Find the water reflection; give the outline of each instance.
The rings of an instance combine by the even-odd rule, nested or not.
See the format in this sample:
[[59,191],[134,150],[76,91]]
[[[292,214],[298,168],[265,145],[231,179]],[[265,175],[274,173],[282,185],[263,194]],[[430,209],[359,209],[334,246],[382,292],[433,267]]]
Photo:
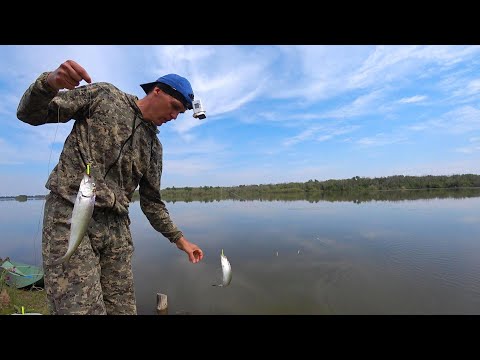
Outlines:
[[[267,201],[292,201],[305,200],[309,202],[321,202],[319,201],[342,202],[346,201],[360,204],[361,202],[380,201],[397,201],[426,199],[447,198],[454,198],[459,199],[480,196],[480,188],[468,188],[446,189],[446,188],[410,190],[387,190],[371,191],[367,190],[359,191],[312,192],[276,193],[266,193],[238,192],[228,191],[217,193],[198,195],[194,196],[182,193],[170,198],[168,192],[163,193],[164,199],[171,202],[181,201],[186,202],[198,201],[209,202],[227,200],[252,201],[252,200]],[[134,201],[138,200],[138,196],[134,196]]]

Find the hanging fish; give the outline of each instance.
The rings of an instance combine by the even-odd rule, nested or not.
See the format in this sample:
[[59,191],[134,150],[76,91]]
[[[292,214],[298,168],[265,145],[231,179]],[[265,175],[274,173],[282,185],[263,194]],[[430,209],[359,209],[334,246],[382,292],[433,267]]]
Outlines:
[[222,283],[220,284],[213,284],[213,286],[225,287],[229,285],[231,281],[232,277],[232,271],[230,262],[224,254],[222,248],[221,256],[220,256],[222,271]]
[[68,262],[73,253],[77,249],[86,233],[93,213],[95,203],[96,189],[93,177],[89,174],[89,170],[82,178],[75,202],[72,214],[69,240],[67,252],[60,258],[54,261],[52,265],[57,265],[63,262],[63,268],[65,269]]

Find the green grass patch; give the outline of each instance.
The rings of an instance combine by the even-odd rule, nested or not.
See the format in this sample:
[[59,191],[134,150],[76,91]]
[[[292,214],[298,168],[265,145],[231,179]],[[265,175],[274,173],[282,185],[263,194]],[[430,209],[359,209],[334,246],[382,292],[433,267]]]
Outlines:
[[7,285],[4,280],[5,271],[0,272],[0,315],[7,315],[17,313],[22,314],[22,305],[25,313],[40,313],[47,316],[49,313],[45,289],[33,286],[21,289],[14,288]]

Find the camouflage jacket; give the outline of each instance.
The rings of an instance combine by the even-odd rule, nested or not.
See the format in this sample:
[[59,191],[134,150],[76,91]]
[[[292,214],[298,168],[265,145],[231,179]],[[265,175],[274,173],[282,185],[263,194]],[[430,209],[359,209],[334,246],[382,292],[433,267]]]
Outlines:
[[87,163],[91,164],[91,173],[94,178],[97,191],[95,207],[111,210],[119,214],[128,214],[128,207],[135,190],[139,185],[140,205],[142,210],[153,227],[173,243],[183,235],[172,221],[165,205],[161,199],[160,184],[162,169],[162,146],[158,138],[158,129],[154,124],[143,119],[142,113],[136,104],[137,97],[123,92],[109,83],[96,83],[78,87],[73,90],[63,91],[55,91],[46,83],[47,71],[39,76],[23,95],[17,110],[17,117],[22,121],[35,126],[47,123],[67,122],[72,119],[76,120],[66,140],[58,163],[49,176],[46,187],[71,202],[77,194],[80,182],[86,169]]

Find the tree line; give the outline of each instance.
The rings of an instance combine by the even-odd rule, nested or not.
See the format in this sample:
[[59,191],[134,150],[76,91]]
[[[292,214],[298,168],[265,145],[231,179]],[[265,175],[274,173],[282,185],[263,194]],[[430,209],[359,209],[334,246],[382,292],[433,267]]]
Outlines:
[[[235,200],[301,200],[305,199],[309,201],[349,201],[394,200],[442,197],[470,197],[477,196],[480,189],[480,175],[472,174],[460,174],[462,175],[438,176],[431,175],[423,176],[409,176],[399,175],[373,178],[356,176],[349,179],[331,179],[323,181],[312,179],[305,182],[294,182],[273,184],[243,185],[227,187],[213,186],[191,187],[168,187],[161,190],[163,201],[214,201],[230,199]],[[24,195],[16,196],[0,196],[0,200],[10,200],[25,201],[29,199],[43,199],[45,195],[28,196]],[[139,201],[139,194],[137,189],[133,194],[132,201]],[[420,194],[406,190],[431,190]]]
[[[480,188],[480,175],[472,174],[461,174],[463,175],[440,176],[407,176],[399,175],[373,178],[356,176],[349,179],[319,181],[315,179],[304,182],[295,182],[272,184],[250,185],[243,185],[228,187],[211,186],[193,187],[168,187],[161,190],[163,201],[182,201],[203,200],[207,201],[228,199],[239,200],[253,200],[257,199],[272,200],[283,200],[314,199],[321,200],[336,199],[340,201],[360,199],[388,199],[405,199],[419,195],[412,193],[406,194],[406,190],[444,190],[444,197],[451,190],[459,189]],[[475,189],[463,193],[472,195],[479,192]],[[140,198],[137,190],[133,197],[132,202]],[[431,197],[437,197],[440,192],[436,191],[436,194],[431,193]],[[379,193],[372,195],[373,191]],[[387,194],[381,192],[392,192]]]

